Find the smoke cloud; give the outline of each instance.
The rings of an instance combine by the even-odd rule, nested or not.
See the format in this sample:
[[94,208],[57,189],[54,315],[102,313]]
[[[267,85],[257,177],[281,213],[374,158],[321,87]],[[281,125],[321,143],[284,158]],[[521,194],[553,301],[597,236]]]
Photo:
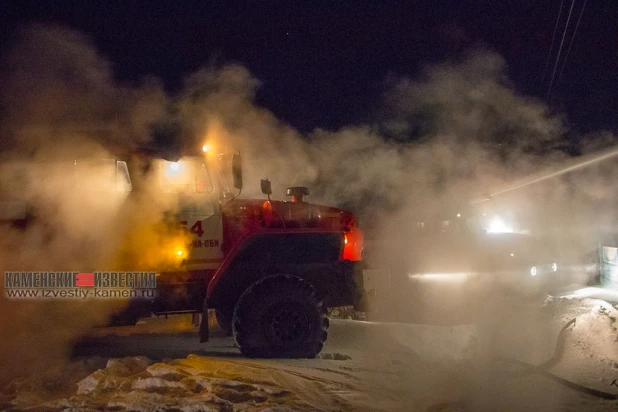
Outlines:
[[[174,124],[176,145],[199,148],[205,141],[217,151],[232,149],[242,152],[245,183],[244,195],[260,197],[259,178],[271,178],[275,197],[282,195],[287,186],[304,185],[311,189],[310,202],[350,208],[361,217],[373,263],[405,269],[413,257],[428,250],[409,250],[418,244],[410,241],[419,222],[440,219],[445,215],[474,213],[469,200],[490,194],[532,174],[561,166],[569,157],[558,149],[569,129],[565,120],[549,111],[543,102],[518,94],[508,79],[505,61],[489,50],[474,50],[454,61],[426,67],[415,79],[392,76],[385,81],[384,99],[377,106],[375,120],[334,130],[317,129],[305,136],[254,102],[261,83],[240,64],[207,67],[187,77],[182,90],[174,96],[166,94],[157,79],[145,79],[140,85],[124,85],[115,81],[111,64],[96,50],[86,35],[60,27],[36,25],[25,28],[10,51],[1,58],[0,105],[3,120],[0,130],[3,165],[28,161],[23,185],[4,168],[2,194],[25,200],[39,211],[39,221],[27,229],[2,228],[1,270],[78,269],[119,266],[120,248],[125,247],[133,258],[144,257],[166,205],[158,204],[156,194],[148,191],[148,173],[133,175],[134,186],[146,189],[115,200],[71,194],[66,187],[66,169],[56,172],[45,170],[45,182],[38,177],[41,162],[97,157],[130,159],[138,148],[151,142],[156,126]],[[554,179],[481,203],[478,212],[490,210],[512,217],[522,217],[533,230],[556,235],[562,242],[564,254],[582,254],[607,225],[616,224],[614,183],[618,173],[614,162],[600,165]],[[50,303],[1,301],[0,328],[0,354],[4,377],[13,375],[27,360],[34,367],[66,355],[71,341],[92,326],[105,320],[111,308],[91,308],[88,303],[60,302]],[[589,136],[590,151],[616,141],[611,133]],[[156,265],[156,256],[135,264]]]
[[164,114],[167,98],[158,82],[153,79],[145,79],[140,86],[119,85],[114,81],[111,64],[97,52],[88,38],[84,34],[60,27],[40,25],[34,25],[24,28],[10,49],[2,58],[0,85],[3,92],[0,101],[3,117],[1,133],[3,146],[27,155],[37,154],[42,157],[63,156],[69,147],[90,154],[90,147],[84,147],[88,140],[96,142],[108,150],[126,155],[127,151],[149,140],[149,126]]
[[[0,271],[68,271],[129,270],[148,265],[163,266],[161,248],[166,245],[158,226],[166,206],[150,198],[146,183],[142,192],[130,197],[125,189],[117,190],[115,158],[126,158],[142,144],[150,140],[150,127],[165,111],[168,98],[156,81],[146,80],[139,86],[120,85],[114,81],[110,63],[99,54],[85,35],[59,27],[36,25],[24,28],[8,52],[0,58],[0,114],[2,121],[0,128],[0,219]],[[0,382],[17,374],[26,374],[63,361],[70,351],[71,343],[94,325],[106,324],[111,313],[122,308],[122,303],[85,300],[8,300],[5,295],[3,278],[0,305],[0,362],[2,366]],[[10,222],[25,216],[28,222],[16,225]]]

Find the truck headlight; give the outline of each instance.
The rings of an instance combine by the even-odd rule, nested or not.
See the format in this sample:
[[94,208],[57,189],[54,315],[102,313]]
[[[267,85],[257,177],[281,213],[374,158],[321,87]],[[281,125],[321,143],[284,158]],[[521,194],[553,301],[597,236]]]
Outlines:
[[558,263],[552,263],[552,271],[555,272],[556,272],[558,267],[557,264]]
[[537,274],[537,269],[534,265],[532,268],[531,266],[530,272],[531,276],[536,276]]
[[187,254],[187,250],[185,248],[181,247],[178,247],[174,249],[173,255],[176,259],[180,260],[185,259]]

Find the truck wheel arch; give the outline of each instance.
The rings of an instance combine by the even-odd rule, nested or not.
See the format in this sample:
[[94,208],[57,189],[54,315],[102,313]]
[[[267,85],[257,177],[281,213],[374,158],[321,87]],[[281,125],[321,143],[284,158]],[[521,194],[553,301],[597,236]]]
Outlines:
[[222,273],[215,277],[216,284],[209,291],[208,302],[209,308],[233,308],[244,292],[256,282],[264,278],[275,275],[290,275],[304,279],[318,289],[320,293],[325,294],[323,288],[317,280],[339,275],[340,258],[342,243],[342,234],[337,232],[292,232],[290,233],[262,233],[248,237]]

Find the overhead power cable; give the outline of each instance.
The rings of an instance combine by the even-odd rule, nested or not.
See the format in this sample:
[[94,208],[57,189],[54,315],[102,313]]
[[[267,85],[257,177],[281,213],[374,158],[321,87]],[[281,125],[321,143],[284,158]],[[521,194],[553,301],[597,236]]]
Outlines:
[[559,83],[567,61],[572,46],[579,26],[588,0],[584,0],[584,3],[582,8],[573,34],[562,65],[561,70],[556,81],[556,85],[557,84]]
[[556,21],[552,37],[552,39],[549,51],[546,60],[542,78],[541,87],[545,84],[545,80],[549,63],[552,53],[554,46],[555,40],[560,19],[562,10],[563,8],[564,0],[561,0],[561,2],[558,15]]
[[565,39],[568,29],[572,12],[574,6],[575,0],[572,0],[571,6],[569,12],[560,45],[556,59],[550,82],[547,93],[546,100],[549,100],[549,95],[550,97],[552,87],[561,54]]

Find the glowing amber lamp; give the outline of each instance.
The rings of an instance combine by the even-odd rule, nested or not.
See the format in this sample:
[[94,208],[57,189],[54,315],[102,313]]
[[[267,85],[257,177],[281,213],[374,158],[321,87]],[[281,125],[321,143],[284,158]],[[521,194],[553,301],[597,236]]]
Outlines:
[[362,231],[356,227],[352,227],[350,231],[344,233],[344,238],[343,259],[353,261],[360,261],[362,253],[364,240]]

